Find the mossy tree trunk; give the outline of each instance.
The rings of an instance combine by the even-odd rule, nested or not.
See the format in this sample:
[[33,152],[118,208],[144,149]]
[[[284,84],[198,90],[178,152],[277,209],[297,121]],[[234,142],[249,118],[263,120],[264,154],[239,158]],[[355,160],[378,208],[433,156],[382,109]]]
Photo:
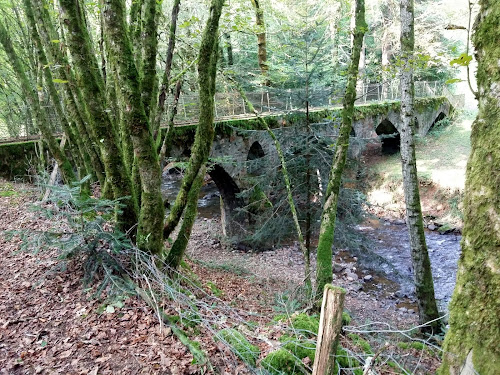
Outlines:
[[142,45],[142,58],[144,62],[141,73],[141,78],[140,82],[141,96],[145,113],[148,118],[154,118],[154,114],[156,110],[156,97],[158,89],[158,82],[156,70],[158,43],[157,33],[158,25],[158,0],[145,0],[144,9],[144,23]]
[[269,67],[267,61],[267,54],[266,29],[264,17],[264,12],[260,3],[260,0],[251,0],[253,6],[255,11],[256,19],[256,24],[258,28],[257,36],[258,50],[258,62],[260,70],[263,77],[263,86],[270,86],[270,81],[268,75]]
[[203,184],[207,166],[203,165],[197,175],[191,189],[188,194],[185,212],[180,230],[170,250],[167,255],[165,262],[170,268],[175,269],[179,266],[183,258],[198,211],[197,210],[198,199],[199,192]]
[[500,29],[500,3],[495,0],[481,0],[473,41],[476,50],[478,91],[479,95],[479,113],[472,127],[471,142],[471,152],[467,165],[464,207],[464,226],[456,285],[450,305],[449,330],[445,338],[443,363],[439,371],[441,375],[456,374],[472,374],[491,375],[500,373],[500,193],[500,149],[498,145],[500,141],[500,71],[498,63],[500,59],[500,44],[498,40]]
[[421,329],[424,331],[438,333],[440,325],[439,316],[435,299],[431,266],[426,244],[420,200],[416,162],[414,137],[415,129],[414,94],[413,69],[412,65],[414,49],[414,21],[413,0],[402,0],[400,4],[401,18],[401,27],[402,65],[400,74],[401,96],[401,154],[403,183],[406,207],[406,214],[409,236],[414,278],[419,312],[420,324],[433,321]]
[[[92,171],[88,154],[84,149],[82,138],[78,136],[75,123],[69,121],[63,108],[63,104],[58,91],[55,85],[49,63],[40,34],[37,28],[37,23],[35,20],[34,12],[31,0],[23,0],[24,11],[32,41],[33,40],[39,62],[43,67],[43,73],[45,85],[47,86],[51,101],[55,109],[59,122],[64,133],[72,146],[76,148],[78,154],[73,158],[77,162],[81,162],[83,169],[81,178]],[[67,81],[63,80],[62,84],[67,84]]]
[[321,298],[325,285],[331,282],[333,273],[332,262],[332,248],[333,244],[338,200],[340,191],[342,174],[345,166],[354,111],[354,104],[356,97],[356,86],[360,56],[364,36],[367,26],[365,19],[365,7],[364,0],[356,0],[355,5],[355,28],[353,31],[353,42],[351,54],[351,61],[348,70],[347,84],[343,102],[342,119],[330,173],[321,220],[317,252],[316,287],[316,294],[317,298]]
[[200,169],[207,161],[210,152],[215,131],[214,126],[214,114],[215,108],[214,99],[215,91],[216,71],[218,55],[218,28],[224,0],[211,0],[210,13],[202,38],[198,61],[199,103],[200,107],[199,124],[197,128],[188,166],[179,191],[174,204],[166,221],[164,229],[164,237],[167,239],[178,224],[186,206],[188,194],[191,189],[198,189],[193,185]]
[[77,84],[74,72],[65,53],[60,49],[60,43],[55,43],[60,37],[54,27],[54,22],[50,15],[48,4],[42,0],[33,1],[33,6],[38,29],[46,52],[49,58],[54,63],[60,65],[65,68],[59,70],[62,79],[68,82],[62,86],[64,93],[66,107],[69,117],[75,122],[78,135],[91,162],[93,171],[101,185],[104,186],[105,180],[105,176],[104,167],[100,157],[97,138],[93,134],[89,125],[90,121],[85,107],[82,93]]
[[[104,24],[106,33],[109,39],[110,54],[116,67],[122,93],[123,106],[125,110],[123,114],[123,120],[130,134],[141,183],[141,205],[138,223],[137,244],[140,249],[156,254],[161,253],[163,248],[163,238],[162,234],[164,210],[161,192],[161,176],[156,149],[149,128],[148,118],[141,97],[141,89],[139,73],[135,64],[132,46],[127,30],[125,16],[125,5],[121,0],[104,0]],[[156,32],[148,36],[156,39]]]
[[0,43],[9,59],[11,65],[20,82],[23,93],[25,96],[31,110],[35,115],[37,125],[48,147],[49,151],[57,162],[61,171],[63,179],[67,183],[72,183],[76,178],[72,166],[65,154],[60,148],[53,134],[46,112],[41,108],[36,87],[31,84],[26,74],[22,63],[12,44],[12,42],[3,23],[0,20]]
[[68,48],[71,54],[73,63],[78,74],[77,79],[85,101],[85,106],[89,113],[90,125],[95,136],[98,140],[101,158],[106,172],[106,183],[111,185],[114,198],[131,197],[123,202],[125,206],[118,220],[119,225],[122,229],[127,230],[136,224],[139,210],[136,197],[133,193],[132,183],[129,171],[126,170],[115,127],[107,111],[104,81],[93,50],[89,32],[83,18],[84,13],[79,2],[71,0],[61,0],[60,3],[62,11],[61,18],[66,31]]
[[166,56],[165,70],[164,71],[161,84],[159,91],[158,102],[152,125],[153,133],[155,135],[155,139],[159,139],[158,135],[160,134],[159,128],[160,128],[161,121],[165,108],[165,103],[170,85],[171,73],[176,37],[177,21],[180,8],[180,0],[175,0],[172,8],[169,32],[169,38]]

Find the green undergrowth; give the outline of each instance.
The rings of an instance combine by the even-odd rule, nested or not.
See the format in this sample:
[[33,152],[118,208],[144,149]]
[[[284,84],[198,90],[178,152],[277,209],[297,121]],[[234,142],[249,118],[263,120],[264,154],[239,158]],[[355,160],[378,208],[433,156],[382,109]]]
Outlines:
[[241,333],[235,329],[231,328],[225,328],[217,333],[214,338],[215,341],[221,341],[228,345],[233,352],[242,360],[253,367],[255,367],[258,358],[260,353],[260,349],[256,346],[251,344],[245,336]]

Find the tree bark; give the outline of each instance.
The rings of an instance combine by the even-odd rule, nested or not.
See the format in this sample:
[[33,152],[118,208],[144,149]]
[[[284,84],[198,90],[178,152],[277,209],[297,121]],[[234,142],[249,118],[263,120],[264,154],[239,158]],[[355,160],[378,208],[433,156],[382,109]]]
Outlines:
[[258,52],[258,62],[261,73],[263,77],[263,86],[270,86],[271,83],[268,76],[269,67],[267,61],[266,33],[266,29],[264,17],[264,13],[259,0],[251,0],[253,6],[255,11],[256,19],[256,24],[259,30],[257,34]]
[[143,52],[142,56],[144,62],[141,74],[141,96],[145,113],[148,118],[154,118],[154,113],[156,109],[156,97],[158,89],[158,84],[156,68],[158,43],[157,33],[158,23],[158,4],[157,0],[145,0],[144,13],[144,22],[142,46]]
[[417,173],[414,138],[415,128],[414,93],[413,70],[412,66],[414,47],[414,23],[413,0],[401,0],[401,32],[402,66],[400,75],[401,95],[401,154],[403,183],[406,207],[406,216],[409,233],[412,262],[419,313],[420,324],[433,321],[421,329],[422,331],[438,333],[440,326],[439,315],[435,299],[431,266],[426,244],[419,192],[419,185]]
[[342,288],[327,284],[324,290],[321,310],[320,323],[318,331],[318,338],[312,375],[327,375],[334,374],[335,362],[335,357],[342,327],[342,319],[343,307],[346,291]]
[[180,0],[174,0],[174,2],[171,14],[171,21],[169,31],[169,38],[166,57],[165,71],[164,72],[161,85],[159,91],[158,102],[152,126],[153,132],[156,140],[158,137],[161,121],[165,108],[165,103],[169,88],[171,76],[171,72],[176,39],[176,32],[178,15],[180,10]]
[[165,224],[164,229],[164,237],[168,238],[177,225],[186,206],[188,194],[192,188],[197,175],[200,169],[207,161],[211,148],[214,135],[214,116],[215,106],[214,102],[216,73],[218,50],[218,35],[219,21],[221,14],[224,0],[211,0],[210,13],[203,35],[201,43],[198,64],[199,99],[200,109],[199,124],[197,128],[188,167],[185,175],[182,181],[181,187]]
[[23,92],[32,111],[35,113],[37,125],[43,137],[46,142],[50,152],[59,165],[63,179],[68,184],[76,180],[76,178],[71,164],[66,156],[59,146],[53,135],[46,112],[41,108],[36,87],[32,87],[26,74],[23,65],[18,56],[12,44],[12,42],[2,22],[0,20],[0,43],[3,47],[11,65],[20,82]]
[[356,97],[356,85],[358,73],[358,69],[363,40],[367,25],[365,19],[365,7],[364,0],[356,0],[355,7],[355,28],[353,31],[353,42],[351,54],[351,60],[348,71],[347,85],[343,102],[342,120],[336,144],[336,148],[331,167],[329,180],[325,196],[325,201],[322,214],[317,252],[316,287],[316,295],[318,298],[322,295],[325,285],[331,282],[333,273],[332,262],[332,250],[336,218],[336,214],[342,174],[345,166],[354,111],[354,104]]
[[167,265],[173,269],[177,269],[182,261],[184,255],[198,211],[197,210],[198,199],[199,192],[203,184],[206,171],[206,167],[204,164],[200,169],[191,189],[188,194],[187,201],[182,224],[176,239],[167,255],[165,262]]
[[[141,89],[139,73],[134,61],[132,45],[126,28],[124,3],[120,0],[104,0],[104,24],[106,33],[109,39],[110,54],[116,67],[124,102],[123,122],[129,131],[133,146],[135,159],[140,177],[141,189],[141,203],[137,234],[137,244],[140,249],[156,254],[161,254],[163,247],[163,238],[162,233],[164,213],[163,201],[161,194],[161,175],[156,150],[150,130],[148,120],[141,97]],[[157,38],[155,33],[148,38]]]
[[106,174],[106,183],[110,184],[115,199],[131,197],[123,201],[125,206],[117,219],[119,227],[124,230],[128,230],[136,224],[139,210],[136,197],[133,193],[131,179],[129,174],[124,167],[123,157],[118,142],[118,137],[114,130],[114,126],[106,110],[106,98],[104,84],[91,42],[88,30],[83,21],[83,14],[79,1],[69,0],[60,0],[62,12],[62,23],[66,29],[67,42],[74,64],[78,71],[78,82],[82,92],[86,107],[88,111],[92,129],[99,143],[100,152]]
[[445,353],[439,374],[473,374],[491,375],[500,373],[500,198],[499,190],[500,182],[500,150],[498,146],[500,139],[500,71],[498,65],[500,58],[500,46],[498,39],[500,20],[500,3],[495,0],[481,0],[473,38],[476,52],[479,101],[479,113],[472,127],[471,142],[471,152],[467,166],[464,202],[464,219],[463,236],[461,244],[462,252],[459,261],[456,285],[449,308],[450,312],[449,330],[445,338],[444,347]]

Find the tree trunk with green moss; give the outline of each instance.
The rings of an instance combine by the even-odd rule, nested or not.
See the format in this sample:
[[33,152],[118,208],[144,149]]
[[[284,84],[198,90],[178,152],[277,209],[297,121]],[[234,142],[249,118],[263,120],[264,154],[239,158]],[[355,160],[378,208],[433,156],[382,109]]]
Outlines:
[[156,110],[156,97],[158,89],[158,83],[156,69],[158,42],[157,34],[158,24],[158,4],[162,4],[156,0],[145,0],[144,9],[144,22],[142,46],[143,51],[142,56],[144,63],[141,72],[141,96],[145,113],[148,118],[154,118],[154,114]]
[[[73,158],[75,162],[83,164],[83,174],[81,178],[90,173],[91,169],[90,161],[87,153],[84,149],[81,137],[78,136],[75,123],[69,121],[63,109],[63,105],[58,91],[55,85],[51,69],[40,34],[37,28],[37,24],[35,20],[34,11],[30,0],[23,0],[24,10],[25,16],[28,24],[30,36],[34,43],[39,63],[43,65],[43,73],[45,85],[47,86],[51,101],[54,107],[60,124],[63,131],[70,143],[72,147],[76,149],[77,153]],[[61,80],[63,85],[69,83],[65,80]]]
[[332,281],[333,272],[332,263],[332,250],[336,218],[337,207],[341,183],[342,174],[345,166],[354,111],[354,104],[356,97],[356,85],[358,73],[358,68],[361,50],[364,36],[367,26],[365,19],[365,7],[364,0],[356,0],[355,7],[355,25],[352,50],[351,53],[351,61],[349,66],[347,84],[343,104],[342,119],[337,140],[327,188],[321,221],[317,252],[316,289],[316,294],[317,298],[321,298],[325,285]]
[[[104,22],[106,34],[110,40],[109,47],[111,56],[116,67],[122,93],[123,106],[124,110],[123,117],[124,124],[128,129],[133,145],[135,161],[137,165],[141,183],[141,202],[137,235],[137,244],[140,249],[156,254],[161,253],[163,248],[163,238],[162,233],[164,214],[163,200],[161,194],[161,176],[156,149],[149,128],[148,120],[141,97],[141,89],[139,73],[135,64],[131,42],[126,28],[124,3],[120,0],[104,0]],[[156,38],[156,33],[150,37]]]
[[439,371],[440,375],[457,374],[474,374],[489,375],[500,374],[500,192],[500,149],[498,145],[500,141],[500,47],[498,40],[500,20],[500,3],[496,0],[481,0],[473,41],[476,50],[478,91],[479,95],[479,114],[472,127],[471,142],[471,152],[467,165],[464,207],[464,226],[456,285],[450,305],[449,331],[445,337],[443,363]]
[[192,229],[198,213],[197,208],[199,192],[203,184],[207,166],[203,165],[200,170],[187,197],[187,202],[185,212],[180,230],[171,248],[166,257],[165,263],[173,269],[177,269],[181,263],[191,234]]
[[431,266],[426,244],[420,200],[416,162],[414,137],[415,127],[414,93],[413,70],[412,66],[414,57],[414,23],[413,0],[401,0],[401,28],[402,64],[400,76],[401,88],[401,151],[402,171],[406,210],[407,223],[409,232],[411,253],[415,285],[419,314],[420,324],[433,321],[426,326],[421,328],[422,331],[439,333],[440,321],[434,294],[434,290]]
[[253,6],[255,11],[256,19],[256,24],[259,30],[257,33],[258,53],[258,62],[261,73],[263,77],[263,82],[264,86],[270,86],[270,81],[268,76],[268,72],[269,68],[267,61],[267,50],[266,33],[266,29],[264,17],[264,13],[259,0],[251,0]]
[[127,230],[136,224],[139,210],[136,197],[133,193],[131,178],[129,173],[124,166],[124,162],[114,125],[107,111],[104,83],[92,46],[89,33],[83,19],[84,14],[78,1],[68,0],[60,0],[62,23],[66,29],[67,42],[77,74],[77,79],[85,101],[85,107],[88,111],[92,130],[99,143],[100,154],[106,173],[106,183],[110,184],[115,198],[131,197],[123,201],[125,205],[118,219],[118,224],[122,229]]
[[[180,8],[180,0],[175,0],[172,8],[169,32],[169,38],[166,57],[165,69],[159,91],[158,102],[157,108],[155,110],[154,120],[152,124],[152,129],[155,139],[159,139],[158,134],[161,134],[160,129],[161,120],[164,112],[166,99],[169,88],[171,77],[171,73],[176,37],[177,21]],[[161,157],[159,161],[163,161]]]
[[72,183],[76,178],[72,166],[65,154],[60,148],[56,140],[53,135],[46,112],[41,108],[36,87],[33,87],[30,83],[23,66],[12,44],[12,42],[2,22],[0,20],[0,43],[9,59],[11,65],[20,82],[22,90],[31,109],[35,114],[37,125],[48,147],[51,154],[58,163],[63,179],[67,183]]
[[[85,105],[81,91],[77,84],[74,72],[65,53],[60,49],[60,43],[56,43],[60,37],[54,27],[52,18],[50,15],[48,6],[46,2],[42,0],[33,1],[33,7],[37,23],[37,27],[49,59],[55,64],[60,64],[63,68],[58,70],[63,80],[68,81],[63,86],[65,100],[68,117],[75,122],[78,135],[87,154],[90,159],[93,171],[101,185],[104,186],[105,180],[105,176],[104,167],[100,157],[97,138],[93,134],[89,125],[90,121]],[[60,42],[65,43],[61,39]]]
[[210,152],[215,131],[214,126],[214,117],[215,107],[214,100],[215,90],[216,72],[218,53],[218,35],[219,21],[221,14],[224,0],[211,0],[210,14],[203,34],[198,61],[199,102],[200,108],[199,124],[197,128],[188,167],[182,180],[181,187],[165,224],[164,231],[164,237],[168,238],[179,222],[187,203],[188,192],[192,189],[197,189],[193,185],[200,168],[207,162]]

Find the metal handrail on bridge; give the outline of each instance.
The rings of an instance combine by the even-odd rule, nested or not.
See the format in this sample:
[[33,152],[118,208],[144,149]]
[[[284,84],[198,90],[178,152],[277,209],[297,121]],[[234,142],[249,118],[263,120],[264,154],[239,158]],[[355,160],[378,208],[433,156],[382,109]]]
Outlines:
[[[264,86],[262,90],[247,93],[248,98],[259,113],[267,115],[292,112],[304,109],[307,101],[310,109],[329,108],[341,105],[343,93],[336,91],[330,87],[310,87],[306,93],[306,88],[294,89],[280,89]],[[224,120],[252,118],[254,114],[250,112],[240,94],[234,91],[215,93],[215,116],[218,121]],[[361,104],[369,102],[377,102],[399,100],[399,85],[395,83],[380,83],[372,84],[360,83],[357,88],[358,98],[355,104]],[[180,96],[175,124],[179,126],[183,126],[197,123],[199,112],[198,96],[196,92],[187,92]],[[415,97],[447,96],[453,106],[459,106],[460,102],[446,88],[444,83],[437,81],[416,81],[415,86]],[[40,139],[39,134],[27,134],[26,127],[22,125],[16,137],[11,137],[7,130],[2,128],[0,123],[0,143],[6,143]],[[167,103],[168,107],[171,108],[171,103]],[[55,117],[53,123],[57,123]]]

